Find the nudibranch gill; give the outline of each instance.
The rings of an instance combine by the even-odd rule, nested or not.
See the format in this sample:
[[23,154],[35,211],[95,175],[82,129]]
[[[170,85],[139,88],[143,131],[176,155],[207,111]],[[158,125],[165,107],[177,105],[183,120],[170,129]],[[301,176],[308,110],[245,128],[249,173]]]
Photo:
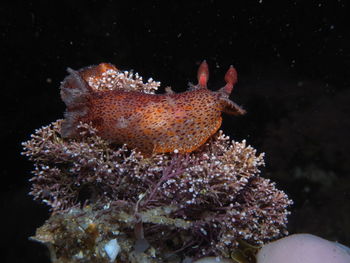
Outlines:
[[111,143],[126,144],[130,148],[134,148],[146,155],[159,153],[174,152],[184,153],[193,151],[206,142],[221,126],[222,118],[222,112],[234,115],[243,115],[246,111],[228,98],[237,80],[237,73],[234,67],[230,66],[225,76],[226,85],[217,91],[212,91],[207,88],[209,73],[207,62],[203,61],[198,70],[198,84],[190,86],[188,92],[176,93],[167,87],[165,94],[155,94],[148,90],[136,89],[134,84],[126,83],[125,79],[116,77],[122,73],[113,64],[105,63],[94,66],[87,67],[76,71],[68,68],[68,75],[61,84],[61,96],[66,106],[65,119],[62,124],[61,135],[65,138],[73,138],[79,136],[79,122],[91,123],[96,129],[99,136]]

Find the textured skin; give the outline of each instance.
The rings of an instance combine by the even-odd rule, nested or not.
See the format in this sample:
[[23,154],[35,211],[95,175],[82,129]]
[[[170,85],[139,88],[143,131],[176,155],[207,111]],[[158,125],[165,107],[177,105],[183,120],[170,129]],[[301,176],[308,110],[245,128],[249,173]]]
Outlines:
[[176,150],[181,153],[191,152],[200,146],[220,128],[222,120],[221,115],[223,111],[236,115],[243,114],[245,111],[228,99],[228,95],[223,88],[220,92],[212,92],[205,87],[208,76],[206,67],[202,76],[198,76],[199,84],[190,91],[176,94],[170,91],[166,94],[147,94],[142,92],[121,90],[95,91],[87,84],[87,77],[95,77],[101,73],[101,65],[95,68],[91,67],[80,72],[72,71],[62,84],[61,89],[62,98],[67,105],[66,120],[62,129],[64,137],[76,137],[76,126],[78,121],[92,123],[101,137],[113,143],[120,144],[126,143],[130,148],[135,148],[145,154],[172,152]]

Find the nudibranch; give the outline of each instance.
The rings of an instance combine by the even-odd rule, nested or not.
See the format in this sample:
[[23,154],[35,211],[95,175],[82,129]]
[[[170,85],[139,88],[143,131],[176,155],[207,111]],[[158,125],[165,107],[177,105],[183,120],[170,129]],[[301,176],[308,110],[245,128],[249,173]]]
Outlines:
[[94,66],[87,67],[76,71],[68,68],[68,75],[61,84],[61,96],[66,106],[65,119],[62,124],[61,135],[65,138],[73,138],[79,136],[79,122],[91,123],[96,129],[99,136],[111,143],[125,144],[130,148],[134,148],[146,155],[159,153],[174,152],[184,153],[193,151],[206,142],[221,126],[222,118],[222,112],[234,115],[243,115],[246,111],[228,98],[237,80],[237,73],[234,67],[230,66],[225,76],[226,85],[217,91],[212,91],[207,88],[209,73],[207,62],[203,61],[198,70],[198,85],[190,85],[188,92],[176,93],[167,87],[165,94],[155,94],[148,90],[136,89],[135,84],[125,83],[123,78],[117,77],[122,73],[113,64],[105,63]]

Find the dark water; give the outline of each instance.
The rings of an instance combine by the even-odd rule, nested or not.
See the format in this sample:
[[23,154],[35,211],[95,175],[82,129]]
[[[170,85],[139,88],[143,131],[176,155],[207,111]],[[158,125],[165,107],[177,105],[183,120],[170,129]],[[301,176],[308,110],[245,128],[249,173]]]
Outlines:
[[26,194],[29,190],[29,183],[31,164],[19,155],[21,149],[20,142],[25,141],[33,130],[62,117],[64,106],[59,97],[59,84],[66,74],[66,67],[78,68],[102,62],[110,62],[122,69],[133,69],[146,78],[151,77],[162,82],[163,87],[170,85],[176,92],[185,90],[189,81],[195,82],[197,66],[205,58],[210,66],[209,88],[216,89],[224,85],[223,76],[229,65],[234,64],[238,71],[239,81],[231,98],[249,112],[245,117],[225,117],[222,129],[236,140],[245,139],[260,151],[266,152],[266,165],[264,175],[276,181],[279,188],[285,190],[295,202],[290,219],[289,229],[291,233],[307,232],[350,245],[350,143],[348,134],[350,129],[350,50],[350,38],[346,25],[347,1],[256,1],[229,1],[235,5],[230,5],[216,1],[145,1],[141,4],[128,4],[124,1],[58,1],[52,4],[47,1],[16,1],[1,4],[0,9],[1,30],[0,34],[1,60],[1,136],[4,156],[1,161],[1,217],[6,219],[1,231],[1,247],[6,249],[2,257],[7,262],[48,262],[46,252],[40,245],[27,241],[27,237],[34,234],[35,229],[48,217],[47,207],[34,202]]

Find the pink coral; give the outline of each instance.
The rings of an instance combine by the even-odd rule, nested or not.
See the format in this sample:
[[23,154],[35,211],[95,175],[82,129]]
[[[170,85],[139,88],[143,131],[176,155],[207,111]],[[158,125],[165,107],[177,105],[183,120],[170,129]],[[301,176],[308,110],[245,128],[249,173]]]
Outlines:
[[[117,211],[126,213],[135,219],[126,228],[137,229],[136,215],[156,208],[163,209],[167,208],[170,212],[161,220],[184,220],[189,223],[185,227],[151,221],[145,225],[143,231],[146,239],[153,243],[161,232],[163,240],[171,240],[177,236],[188,236],[184,240],[174,246],[190,255],[229,255],[229,251],[238,245],[237,241],[241,239],[257,245],[270,239],[286,234],[287,207],[292,203],[283,192],[276,189],[273,183],[259,176],[259,166],[264,165],[263,154],[257,155],[255,149],[243,142],[234,142],[220,132],[198,150],[190,154],[159,154],[147,159],[133,150],[129,150],[125,147],[115,148],[99,137],[93,127],[82,123],[79,127],[81,134],[80,139],[63,139],[60,135],[61,120],[36,131],[31,140],[24,143],[25,153],[35,164],[35,175],[31,180],[33,184],[31,193],[35,198],[48,204],[57,213],[65,213],[73,207],[90,204],[97,210],[108,205],[113,211],[110,217],[116,217]],[[160,244],[156,242],[155,246],[163,247],[165,243]]]

